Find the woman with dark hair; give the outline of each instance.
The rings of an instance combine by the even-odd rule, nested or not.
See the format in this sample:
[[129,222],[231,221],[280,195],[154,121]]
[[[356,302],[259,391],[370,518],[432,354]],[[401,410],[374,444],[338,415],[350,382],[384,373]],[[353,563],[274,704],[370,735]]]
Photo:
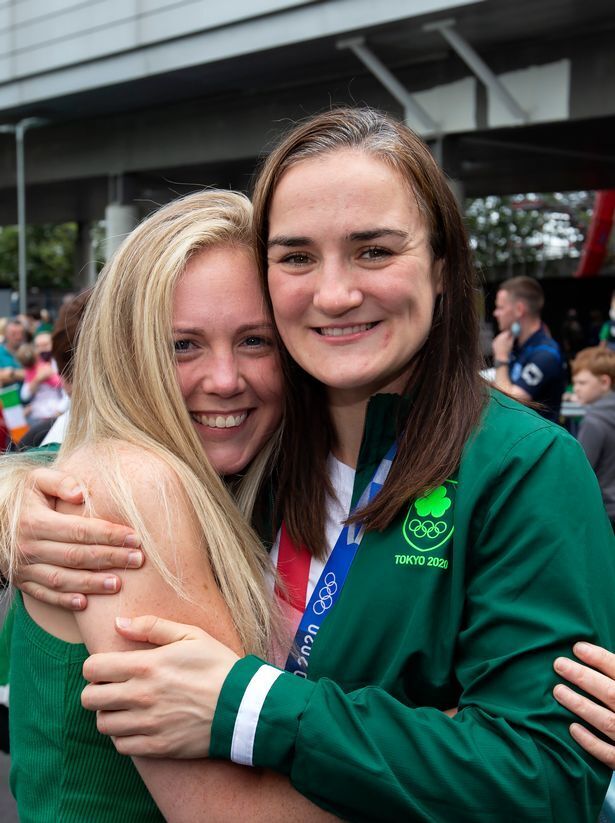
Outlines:
[[126,638],[162,645],[159,649],[93,656],[85,665],[84,706],[98,711],[98,724],[123,754],[180,757],[209,756],[278,771],[312,802],[352,820],[595,820],[608,783],[608,772],[577,749],[568,734],[566,712],[552,699],[552,660],[580,638],[612,644],[615,616],[610,590],[615,573],[613,538],[594,477],[577,444],[565,432],[499,392],[490,392],[480,379],[474,271],[459,209],[441,171],[420,139],[394,120],[367,109],[343,109],[317,116],[296,127],[267,158],[257,179],[254,198],[258,256],[263,283],[285,351],[284,366],[289,384],[275,504],[276,539],[272,554],[297,631],[284,671],[255,656],[238,657],[201,630],[149,617],[121,620],[117,630]]

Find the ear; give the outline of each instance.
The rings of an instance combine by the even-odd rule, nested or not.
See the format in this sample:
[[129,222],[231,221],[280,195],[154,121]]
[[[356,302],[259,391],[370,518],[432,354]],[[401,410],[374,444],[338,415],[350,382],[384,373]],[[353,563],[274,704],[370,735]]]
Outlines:
[[610,376],[606,374],[600,374],[598,378],[602,387],[605,391],[609,391],[614,388],[612,380]]

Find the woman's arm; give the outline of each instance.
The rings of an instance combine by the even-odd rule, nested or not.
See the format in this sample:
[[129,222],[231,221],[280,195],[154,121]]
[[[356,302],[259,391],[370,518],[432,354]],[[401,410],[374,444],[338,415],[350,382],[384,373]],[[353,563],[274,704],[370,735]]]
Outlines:
[[[135,615],[145,610],[154,610],[163,617],[193,623],[209,632],[225,644],[226,659],[220,670],[220,682],[243,651],[230,614],[217,587],[190,507],[177,490],[177,484],[170,470],[162,461],[144,455],[135,449],[122,447],[118,455],[124,477],[128,479],[134,502],[145,521],[162,559],[181,582],[186,598],[180,598],[151,562],[138,575],[125,575],[121,594],[116,599],[92,595],[88,609],[75,615],[82,637],[91,652],[128,650],[143,646],[125,640],[115,632],[114,624],[117,614]],[[233,820],[253,809],[252,819],[286,819],[278,813],[281,807],[303,819],[321,819],[325,814],[292,789],[288,780],[256,770],[238,769],[229,764],[214,764],[203,761],[135,759],[135,763],[149,790],[165,817],[174,823],[192,823],[199,820]],[[67,463],[67,469],[86,483],[95,512],[108,520],[119,520],[119,513],[109,494],[104,480],[96,471],[96,464],[87,453],[82,452]],[[211,680],[200,685],[204,691],[220,688],[212,671]],[[74,508],[61,503],[61,509]],[[179,672],[179,683],[185,673]]]
[[83,490],[70,474],[51,468],[35,468],[25,479],[20,471],[18,478],[11,466],[12,458],[4,457],[1,470],[3,481],[26,484],[18,526],[19,532],[18,541],[23,560],[15,575],[15,584],[25,593],[41,602],[71,610],[80,610],[87,606],[87,594],[114,594],[120,590],[122,579],[118,574],[104,570],[140,568],[143,561],[142,553],[138,550],[139,540],[131,527],[97,519],[57,512],[54,507],[56,499],[72,504],[83,503]]

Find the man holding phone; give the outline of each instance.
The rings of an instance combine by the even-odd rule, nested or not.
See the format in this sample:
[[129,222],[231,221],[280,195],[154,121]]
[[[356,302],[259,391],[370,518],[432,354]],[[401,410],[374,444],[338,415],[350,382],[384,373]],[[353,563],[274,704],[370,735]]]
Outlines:
[[549,334],[542,323],[541,314],[544,303],[544,293],[538,281],[531,277],[521,276],[504,281],[497,292],[495,309],[493,313],[501,332],[494,338],[492,345],[495,373],[494,386],[522,401],[531,401],[541,404],[540,413],[549,420],[558,421],[562,395],[566,388],[568,377],[567,364],[559,345]]

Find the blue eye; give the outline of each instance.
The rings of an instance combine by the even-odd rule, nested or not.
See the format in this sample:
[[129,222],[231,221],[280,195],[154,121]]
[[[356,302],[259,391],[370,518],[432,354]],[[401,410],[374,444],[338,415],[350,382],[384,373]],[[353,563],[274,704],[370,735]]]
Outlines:
[[178,354],[190,351],[192,345],[192,341],[185,339],[179,339],[174,341],[174,350],[176,354]]
[[261,336],[256,335],[252,335],[244,339],[243,344],[244,345],[249,348],[257,348],[264,347],[272,345],[272,341],[268,338]]

